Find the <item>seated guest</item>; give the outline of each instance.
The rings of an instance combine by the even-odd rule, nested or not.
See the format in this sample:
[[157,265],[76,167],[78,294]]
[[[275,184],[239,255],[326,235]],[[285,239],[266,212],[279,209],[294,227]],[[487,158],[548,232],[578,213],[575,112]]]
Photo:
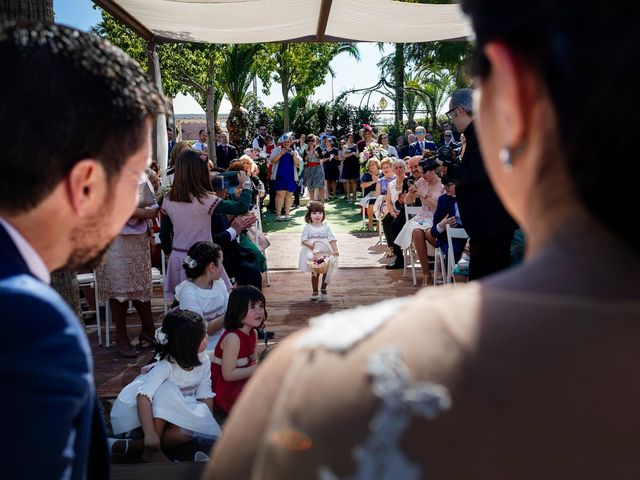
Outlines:
[[388,184],[385,200],[387,212],[382,221],[383,228],[387,245],[391,249],[396,257],[394,261],[386,266],[387,269],[399,269],[404,267],[403,253],[399,246],[394,243],[396,237],[402,229],[405,222],[404,215],[400,215],[401,211],[397,208],[396,203],[399,199],[402,203],[403,191],[403,182],[406,166],[403,160],[397,159],[392,162],[394,175],[397,177]]
[[224,314],[227,308],[229,289],[221,277],[223,272],[222,260],[223,254],[220,246],[209,241],[200,241],[191,246],[183,262],[183,267],[188,278],[175,287],[175,297],[179,304],[180,309],[195,312],[202,316],[207,326],[208,341],[206,350],[213,350],[222,333]]
[[[453,228],[463,227],[456,199],[455,188],[455,183],[446,176],[442,176],[442,183],[446,192],[439,197],[436,209],[433,218],[433,225],[425,239],[436,248],[440,248],[445,256],[449,255],[446,228],[447,223]],[[467,239],[453,238],[452,243],[454,250],[454,258],[456,262],[460,259],[467,241]]]
[[440,145],[440,146],[444,146],[449,147],[455,149],[460,147],[461,146],[457,143],[456,143],[454,137],[453,139],[453,135],[452,130],[445,130],[443,136],[443,140]]
[[[256,217],[250,214],[237,216],[230,221],[227,215],[214,213],[211,217],[211,233],[213,242],[220,246],[223,252],[222,261],[224,267],[230,277],[235,279],[237,285],[252,285],[261,290],[262,286],[262,268],[264,264],[264,257],[254,243],[253,248],[248,247],[250,240],[244,235],[245,239],[241,242],[239,238],[243,233],[256,222]],[[217,176],[212,179],[212,185],[216,195],[223,200],[228,194],[223,182],[223,177]]]
[[438,149],[435,143],[426,139],[426,129],[422,126],[418,126],[415,130],[415,134],[418,140],[410,145],[409,155],[412,156],[420,155],[421,156],[428,156],[430,152],[434,152]]
[[232,145],[228,143],[228,135],[224,132],[220,134],[220,144],[216,146],[216,151],[217,167],[224,169],[227,169],[232,160],[236,159],[238,155],[236,148]]
[[395,242],[403,250],[409,247],[412,242],[418,255],[423,273],[423,286],[432,283],[431,273],[429,267],[426,241],[425,237],[433,225],[433,219],[438,200],[443,192],[443,188],[440,178],[435,174],[438,166],[434,159],[426,159],[419,162],[422,176],[409,186],[404,199],[406,204],[414,203],[418,197],[421,203],[421,211],[408,221],[397,236]]
[[142,369],[143,373],[137,377],[120,392],[113,405],[111,412],[111,422],[114,435],[121,437],[110,439],[112,453],[142,452],[142,460],[148,462],[169,462],[166,454],[195,439],[214,440],[220,436],[221,430],[212,413],[214,395],[211,382],[211,362],[208,355],[204,352],[207,340],[206,327],[202,317],[195,312],[179,309],[172,309],[167,314],[155,335],[158,344],[156,361]]
[[228,308],[224,318],[224,332],[214,351],[211,367],[211,383],[216,395],[214,399],[214,408],[224,414],[229,414],[248,380],[257,368],[256,344],[257,340],[256,330],[262,328],[267,317],[265,296],[260,291],[250,286],[240,286],[233,290],[229,298]]

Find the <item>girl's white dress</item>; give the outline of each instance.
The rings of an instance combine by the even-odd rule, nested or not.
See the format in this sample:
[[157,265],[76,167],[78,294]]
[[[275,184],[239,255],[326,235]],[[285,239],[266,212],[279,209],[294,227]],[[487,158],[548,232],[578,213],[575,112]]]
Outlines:
[[[303,272],[309,272],[310,270],[307,264],[307,260],[312,260],[314,253],[322,253],[331,254],[335,253],[329,242],[337,240],[329,225],[325,222],[320,227],[316,227],[311,224],[305,224],[301,238],[301,242],[308,240],[316,244],[313,251],[306,246],[302,244],[299,259],[299,270]],[[333,257],[332,265],[327,274],[326,280],[329,284],[332,275],[338,265],[337,257]]]
[[[180,303],[180,308],[200,314],[207,322],[225,314],[227,307],[229,294],[225,282],[221,279],[213,282],[211,289],[203,289],[199,287],[190,280],[185,280],[175,287],[175,297]],[[207,351],[213,350],[224,330],[221,329],[210,337],[207,346]]]
[[165,359],[142,368],[143,373],[137,377],[120,392],[111,410],[111,421],[114,435],[123,434],[141,426],[137,411],[137,394],[145,395],[151,400],[154,418],[160,418],[202,437],[217,438],[221,433],[220,428],[206,404],[197,400],[213,398],[211,379],[211,363],[208,355],[203,352],[198,355],[201,365],[189,370],[185,370],[175,363]]

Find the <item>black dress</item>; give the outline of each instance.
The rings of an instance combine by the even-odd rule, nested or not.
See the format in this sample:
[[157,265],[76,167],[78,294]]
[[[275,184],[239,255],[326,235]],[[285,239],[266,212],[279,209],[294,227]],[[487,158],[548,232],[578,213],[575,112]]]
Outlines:
[[331,181],[335,181],[339,179],[339,166],[340,162],[338,157],[339,155],[338,149],[334,148],[330,150],[323,150],[320,156],[323,159],[329,159],[333,154],[333,159],[327,161],[323,163],[323,165],[325,176],[325,180]]
[[360,176],[360,169],[359,156],[357,150],[357,146],[353,145],[352,147],[348,147],[345,149],[345,153],[350,152],[357,154],[349,157],[345,157],[343,163],[343,167],[341,177],[344,180],[357,180]]

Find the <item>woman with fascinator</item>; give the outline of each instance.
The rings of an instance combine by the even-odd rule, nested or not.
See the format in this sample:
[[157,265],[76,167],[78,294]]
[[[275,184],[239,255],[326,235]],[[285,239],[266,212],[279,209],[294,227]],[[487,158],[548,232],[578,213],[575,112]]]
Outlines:
[[358,153],[362,153],[367,145],[374,142],[374,132],[372,128],[369,124],[363,124],[363,136],[364,138],[357,142],[356,146],[357,146]]
[[[292,147],[292,142],[293,132],[287,132],[279,138],[278,145],[271,154],[270,160],[272,167],[271,179],[274,183],[275,193],[275,206],[278,222],[290,220],[290,211],[293,201],[293,193],[296,188],[298,180],[298,166],[301,160],[298,154]],[[284,217],[282,214],[282,209],[284,205]]]

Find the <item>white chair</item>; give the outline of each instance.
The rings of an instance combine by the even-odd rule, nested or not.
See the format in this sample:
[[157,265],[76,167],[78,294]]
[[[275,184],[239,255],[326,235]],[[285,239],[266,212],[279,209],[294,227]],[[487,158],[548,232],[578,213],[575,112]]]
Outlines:
[[435,249],[434,264],[434,272],[433,276],[434,286],[438,286],[438,265],[440,268],[442,279],[442,283],[443,285],[447,283],[447,269],[445,263],[445,256],[440,247]]
[[465,229],[460,227],[454,228],[450,227],[447,223],[446,227],[448,247],[447,264],[447,269],[446,282],[449,283],[453,282],[455,284],[455,280],[454,271],[456,264],[453,246],[453,238],[462,239],[468,239],[469,237]]
[[96,321],[98,338],[98,345],[102,346],[102,336],[101,321],[100,308],[98,298],[98,288],[96,275],[95,270],[90,273],[83,273],[77,275],[78,286],[92,288],[94,291],[95,310],[89,310],[83,313],[89,313],[87,314],[95,313],[96,317]]
[[[407,267],[407,253],[410,261],[410,265],[412,272],[412,277],[414,286],[417,286],[416,270],[416,266],[417,256],[414,249],[412,240],[409,246],[403,253],[404,259],[403,273],[403,277],[405,276]],[[419,206],[409,206],[405,205],[404,209],[405,215],[405,227],[409,224],[411,218],[418,214],[423,208]]]

